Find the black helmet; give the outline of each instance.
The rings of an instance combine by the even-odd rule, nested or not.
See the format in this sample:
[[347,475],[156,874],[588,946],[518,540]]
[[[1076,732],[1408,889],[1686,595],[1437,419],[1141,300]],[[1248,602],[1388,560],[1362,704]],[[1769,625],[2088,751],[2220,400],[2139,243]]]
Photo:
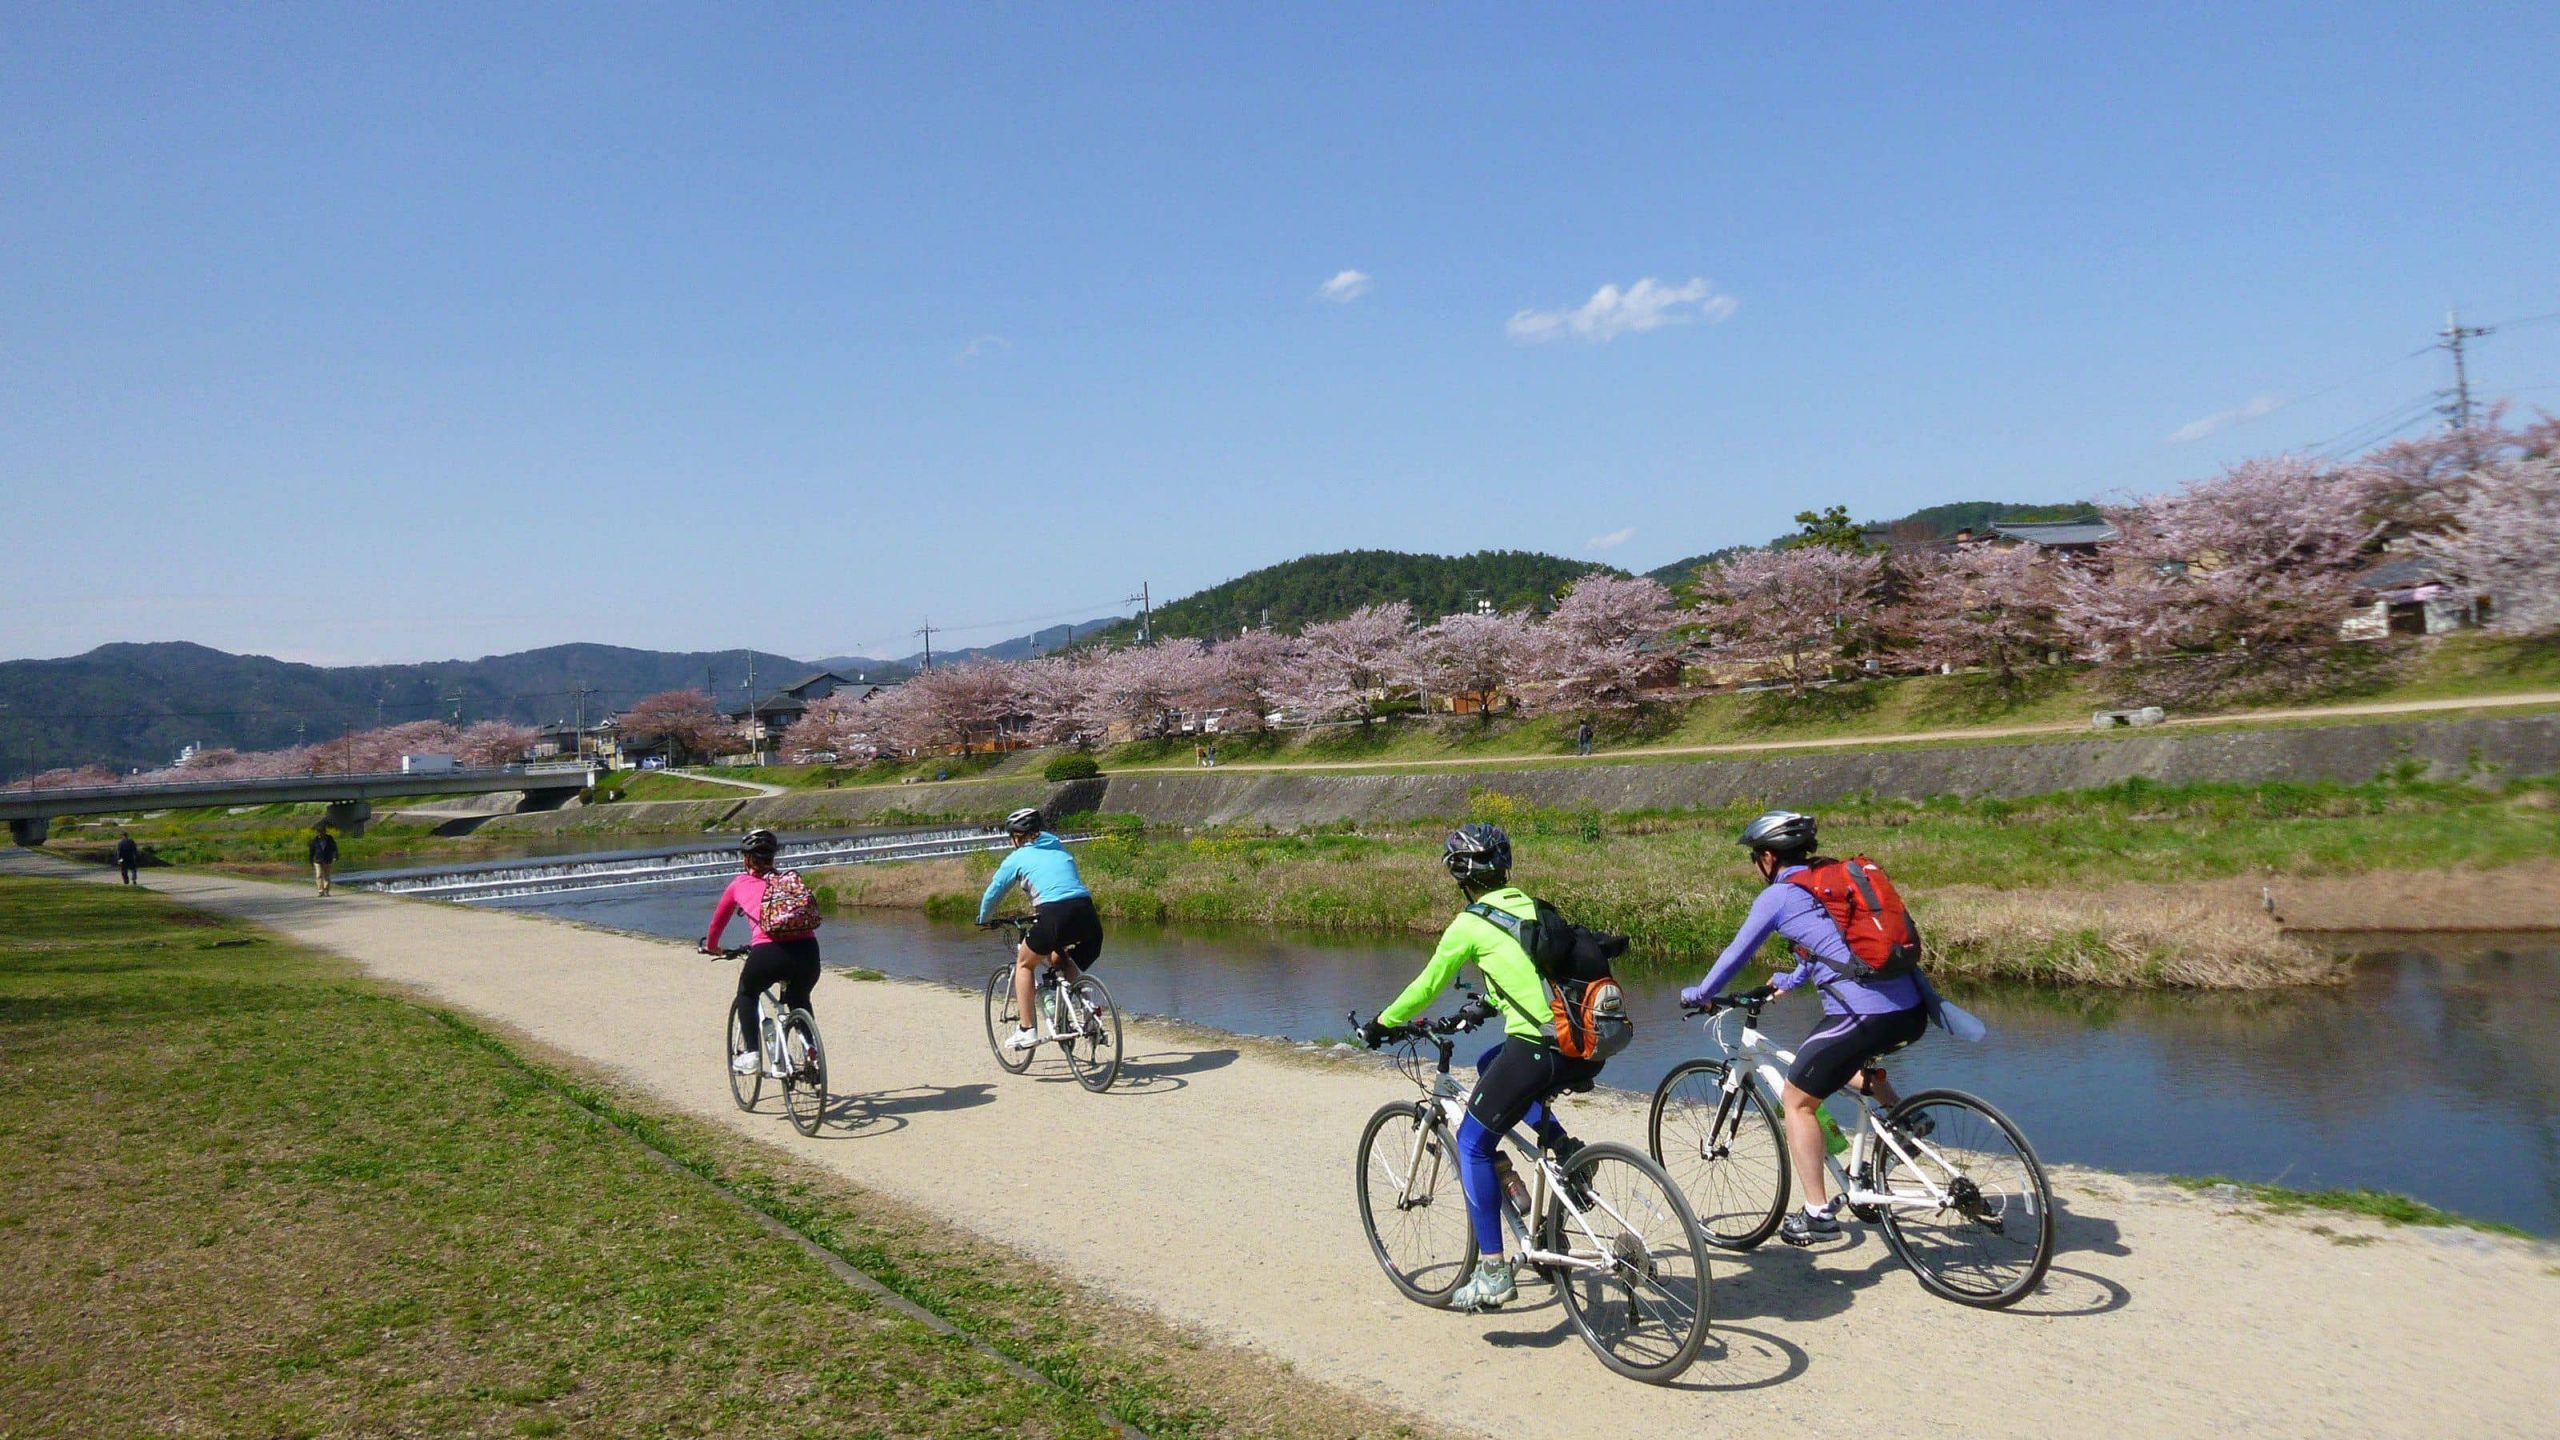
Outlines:
[[1035,834],[1042,828],[1042,815],[1038,808],[1026,807],[1016,810],[1007,816],[1004,823],[1005,830],[1011,835],[1026,835]]
[[1462,886],[1478,887],[1498,884],[1506,879],[1512,863],[1512,843],[1504,829],[1489,823],[1473,822],[1462,826],[1449,834],[1444,843],[1443,864]]
[[778,853],[781,843],[776,833],[769,828],[757,828],[749,831],[742,838],[738,848],[741,854],[770,859]]
[[1744,827],[1737,842],[1756,853],[1766,851],[1789,855],[1810,854],[1817,845],[1816,822],[1813,816],[1786,810],[1770,810],[1756,817]]

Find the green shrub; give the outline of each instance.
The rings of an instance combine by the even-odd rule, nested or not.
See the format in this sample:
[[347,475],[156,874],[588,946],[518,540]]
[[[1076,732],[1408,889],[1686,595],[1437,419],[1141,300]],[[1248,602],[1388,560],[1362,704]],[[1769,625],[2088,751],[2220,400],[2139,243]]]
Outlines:
[[1095,778],[1101,775],[1100,765],[1088,754],[1070,753],[1051,758],[1043,768],[1044,779],[1052,783]]

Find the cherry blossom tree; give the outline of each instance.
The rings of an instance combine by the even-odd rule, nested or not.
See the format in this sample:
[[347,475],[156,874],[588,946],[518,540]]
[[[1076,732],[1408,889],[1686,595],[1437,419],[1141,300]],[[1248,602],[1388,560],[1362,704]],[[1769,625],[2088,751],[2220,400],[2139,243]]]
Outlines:
[[1118,650],[1100,656],[1082,670],[1086,688],[1080,712],[1088,732],[1107,734],[1117,728],[1134,735],[1155,738],[1169,733],[1180,711],[1208,688],[1211,680],[1204,646],[1197,639],[1175,638]]
[[117,784],[121,778],[117,773],[102,766],[92,764],[76,767],[66,767],[51,769],[12,783],[5,788],[16,791],[29,791],[99,787]]
[[848,692],[838,692],[809,702],[800,717],[793,722],[782,737],[781,751],[787,762],[808,764],[823,755],[845,763],[864,763],[876,757],[881,749],[874,732],[880,721],[868,702]]
[[2200,684],[2218,685],[2252,670],[2284,670],[2283,652],[2315,651],[2332,645],[2352,597],[2354,572],[2382,525],[2375,499],[2381,480],[2369,469],[2328,470],[2298,456],[2249,460],[2179,493],[2107,512],[2120,537],[2111,551],[2112,567],[2075,567],[2061,575],[2059,624],[2093,658],[2184,652],[2224,655],[2224,663],[2189,667]]
[[1446,616],[1415,636],[1409,673],[1412,682],[1429,695],[1443,695],[1469,703],[1481,722],[1489,723],[1494,707],[1506,697],[1514,697],[1536,656],[1531,625],[1525,615],[1463,612]]
[[1203,692],[1197,697],[1200,710],[1225,709],[1230,713],[1220,721],[1222,730],[1259,730],[1265,726],[1267,716],[1277,708],[1281,678],[1288,670],[1299,648],[1295,639],[1267,629],[1246,632],[1217,644],[1208,654],[1209,667]]
[[1869,640],[1880,608],[1881,558],[1814,544],[1781,549],[1751,549],[1732,555],[1703,571],[1699,587],[1699,622],[1710,631],[1712,651],[1723,657],[1748,662],[1783,660],[1794,689],[1800,694],[1815,664],[1856,650]]
[[1522,687],[1535,708],[1559,711],[1624,708],[1638,704],[1641,686],[1678,664],[1669,654],[1646,648],[1669,630],[1675,616],[1671,593],[1656,581],[1594,572],[1573,583],[1552,614],[1531,634],[1525,664],[1534,681]]
[[721,746],[736,742],[734,727],[717,710],[708,696],[697,690],[681,689],[654,694],[637,701],[619,717],[619,730],[626,739],[645,747],[663,747],[676,763],[718,752]]
[[1412,671],[1413,617],[1410,604],[1401,600],[1364,606],[1342,619],[1307,626],[1274,691],[1291,718],[1358,718],[1364,725],[1375,720],[1380,703],[1392,689],[1406,683]]
[[2457,500],[2445,532],[2420,538],[2416,549],[2488,603],[2488,627],[2521,636],[2560,633],[2560,517],[2560,459],[2525,459],[2495,463],[2473,476]]
[[1994,671],[2003,686],[2014,685],[2019,665],[2062,643],[2056,613],[2060,598],[2056,573],[2063,562],[2023,543],[2004,549],[1978,544],[1916,560],[1904,576],[1908,597],[1886,617],[1886,625],[1898,640],[1912,647],[1927,666],[1985,667]]
[[965,757],[996,738],[1004,721],[1017,711],[1018,685],[1014,667],[1001,662],[981,659],[929,669],[873,697],[871,705],[880,712],[881,732],[894,748],[910,753],[954,751]]
[[454,737],[453,752],[460,763],[471,766],[492,767],[522,762],[538,738],[538,732],[529,726],[502,720],[484,720],[467,727]]
[[1029,738],[1040,744],[1089,745],[1100,737],[1100,732],[1089,725],[1086,698],[1092,682],[1091,673],[1099,657],[1090,651],[1040,657],[1015,665],[1016,701]]

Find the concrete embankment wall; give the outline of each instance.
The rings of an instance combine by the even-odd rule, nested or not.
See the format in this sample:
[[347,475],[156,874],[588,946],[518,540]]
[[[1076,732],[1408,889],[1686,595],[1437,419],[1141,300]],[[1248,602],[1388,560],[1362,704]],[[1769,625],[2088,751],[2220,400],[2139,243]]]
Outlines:
[[2546,776],[2560,772],[2560,714],[2515,717],[2177,734],[2153,733],[2069,741],[1860,752],[1844,750],[1687,762],[1589,763],[1508,770],[1466,767],[1407,774],[1331,774],[1316,772],[1149,773],[1110,777],[1102,808],[1169,825],[1265,824],[1284,829],[1343,820],[1410,821],[1463,815],[1474,791],[1498,791],[1539,807],[1610,812],[1703,808],[1742,802],[1815,806],[1862,794],[1913,800],[1942,795],[2018,797],[2099,786],[2138,777],[2169,784],[2282,780],[2361,783],[2410,764],[2434,779]]
[[2022,797],[2143,778],[2166,784],[2282,780],[2362,783],[2407,766],[2436,779],[2536,777],[2560,773],[2560,715],[2542,715],[2193,733],[2140,733],[2029,743],[1868,751],[1845,749],[1768,756],[1645,762],[1591,762],[1510,769],[1454,766],[1400,774],[1238,770],[1142,772],[1051,786],[1034,779],[870,787],[731,800],[630,803],[494,818],[479,833],[686,833],[762,824],[783,829],[822,829],[945,819],[991,821],[1020,806],[1042,805],[1054,814],[1090,810],[1130,814],[1167,826],[1264,825],[1285,829],[1343,821],[1402,822],[1461,816],[1477,791],[1497,791],[1538,807],[1609,812],[1694,809],[1748,802],[1814,807],[1861,794],[1916,800],[1940,795]]

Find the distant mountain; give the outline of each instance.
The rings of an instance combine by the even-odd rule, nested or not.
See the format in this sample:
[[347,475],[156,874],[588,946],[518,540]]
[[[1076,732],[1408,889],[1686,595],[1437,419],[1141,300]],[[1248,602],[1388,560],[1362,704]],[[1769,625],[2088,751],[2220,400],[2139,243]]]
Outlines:
[[[1312,555],[1267,567],[1154,608],[1154,632],[1161,637],[1231,635],[1242,624],[1294,630],[1314,622],[1338,618],[1365,605],[1405,599],[1425,621],[1469,607],[1481,599],[1504,611],[1544,604],[1573,581],[1596,570],[1624,574],[1607,566],[1535,552],[1487,551],[1456,557],[1381,550],[1361,550]],[[1104,631],[1104,638],[1122,642],[1134,636],[1135,621],[1125,621]]]
[[[1966,500],[1926,507],[1894,520],[1868,523],[1862,527],[1872,534],[1883,534],[1899,540],[1942,540],[1962,530],[1981,530],[1998,521],[2019,523],[2088,520],[2100,518],[2096,504],[2083,501],[2043,504]],[[1677,588],[1693,580],[1697,570],[1748,547],[1732,546],[1689,557],[1647,572],[1648,577]]]

